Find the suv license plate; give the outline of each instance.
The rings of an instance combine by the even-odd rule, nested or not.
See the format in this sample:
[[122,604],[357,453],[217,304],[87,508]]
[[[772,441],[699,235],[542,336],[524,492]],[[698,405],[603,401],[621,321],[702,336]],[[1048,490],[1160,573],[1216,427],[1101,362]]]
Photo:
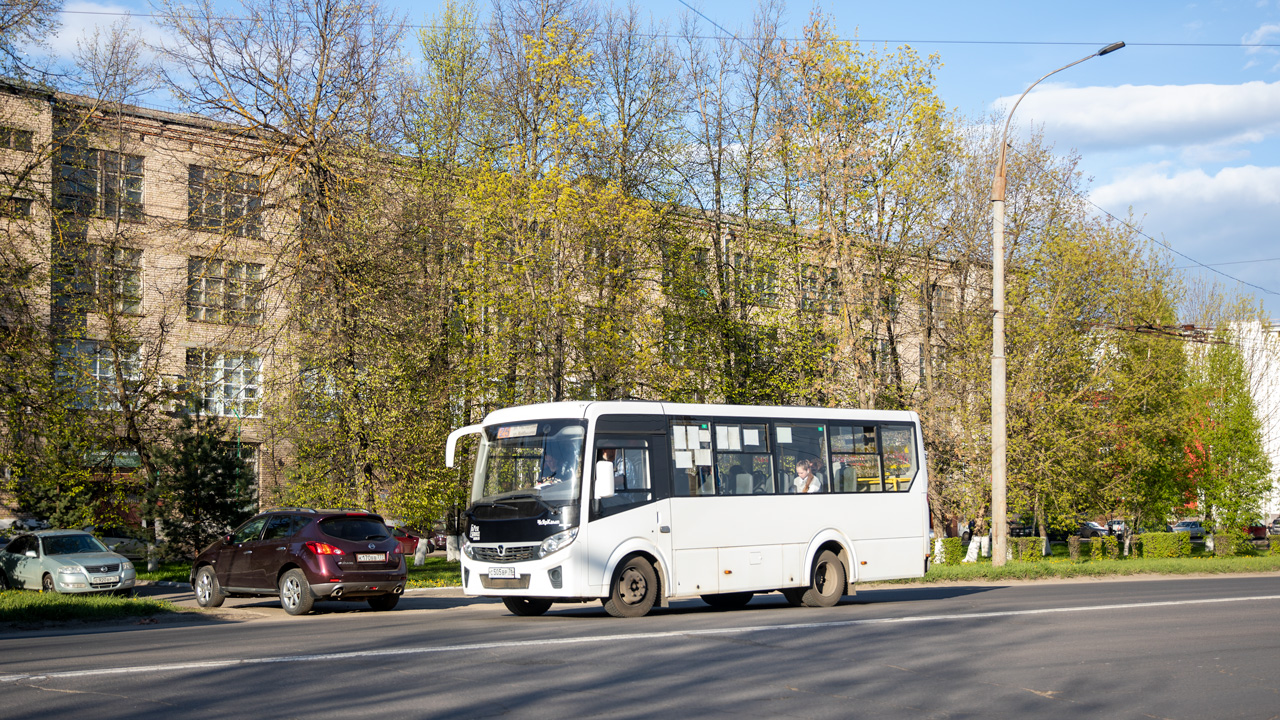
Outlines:
[[120,576],[104,576],[100,577],[93,577],[90,581],[96,584],[111,583],[118,583],[120,580]]
[[356,558],[357,562],[385,562],[386,558],[386,553],[357,553]]
[[489,578],[494,579],[494,578],[515,579],[516,577],[516,569],[513,567],[490,567],[488,573]]

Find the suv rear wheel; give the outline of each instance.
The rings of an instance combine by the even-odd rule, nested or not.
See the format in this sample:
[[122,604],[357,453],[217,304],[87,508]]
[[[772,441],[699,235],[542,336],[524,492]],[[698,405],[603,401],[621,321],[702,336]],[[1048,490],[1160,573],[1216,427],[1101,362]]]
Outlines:
[[299,569],[294,568],[288,571],[282,575],[279,581],[279,592],[281,605],[289,615],[300,615],[308,613],[312,608],[315,599],[305,574]]

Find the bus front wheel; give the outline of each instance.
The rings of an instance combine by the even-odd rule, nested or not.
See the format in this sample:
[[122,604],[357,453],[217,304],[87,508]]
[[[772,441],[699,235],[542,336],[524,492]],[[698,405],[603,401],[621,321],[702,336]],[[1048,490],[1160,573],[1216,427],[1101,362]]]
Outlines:
[[837,556],[829,550],[820,553],[813,567],[811,584],[800,597],[801,604],[806,607],[830,607],[836,605],[843,596],[846,588],[846,573],[843,565]]
[[628,559],[620,565],[614,576],[609,597],[602,600],[605,610],[614,617],[626,618],[641,617],[648,613],[657,599],[658,585],[654,568],[645,558],[636,556]]

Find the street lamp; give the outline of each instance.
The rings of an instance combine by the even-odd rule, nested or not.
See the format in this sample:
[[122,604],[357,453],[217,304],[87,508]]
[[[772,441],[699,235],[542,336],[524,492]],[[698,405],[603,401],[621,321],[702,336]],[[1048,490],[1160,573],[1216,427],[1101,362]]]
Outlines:
[[1006,411],[1006,366],[1004,350],[1004,207],[1006,184],[1006,162],[1007,136],[1013,115],[1021,101],[1038,83],[1055,74],[1092,58],[1109,54],[1124,47],[1125,42],[1117,42],[1106,46],[1094,53],[1044,75],[1027,88],[1009,111],[1001,138],[999,157],[993,184],[992,197],[993,227],[992,269],[993,315],[993,346],[991,366],[991,413],[992,531],[993,535],[992,562],[993,566],[1003,566],[1006,561],[1007,548]]

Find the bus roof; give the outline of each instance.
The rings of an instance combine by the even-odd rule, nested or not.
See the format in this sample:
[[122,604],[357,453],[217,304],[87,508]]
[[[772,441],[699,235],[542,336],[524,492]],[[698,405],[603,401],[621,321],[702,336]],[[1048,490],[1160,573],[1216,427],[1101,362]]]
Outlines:
[[919,417],[912,411],[896,411],[849,408],[829,408],[798,406],[776,406],[676,403],[636,400],[618,400],[614,401],[571,401],[544,403],[510,407],[493,411],[481,422],[485,426],[540,419],[591,419],[604,415],[666,415],[676,417],[695,417],[710,416],[880,421],[917,422]]

